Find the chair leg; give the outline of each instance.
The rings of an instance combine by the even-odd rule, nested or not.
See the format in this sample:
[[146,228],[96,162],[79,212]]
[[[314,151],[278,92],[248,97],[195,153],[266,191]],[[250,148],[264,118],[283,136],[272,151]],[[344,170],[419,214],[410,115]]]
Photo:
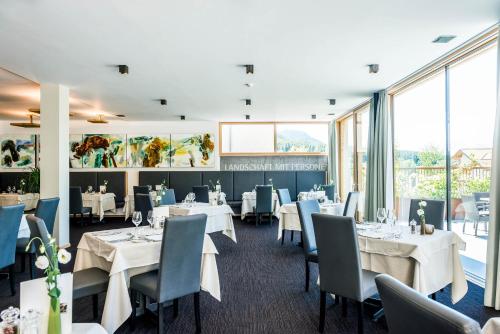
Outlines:
[[132,309],[132,311],[130,319],[130,327],[132,331],[135,331],[135,327],[136,309],[136,293],[135,291],[131,289],[130,292],[130,298]]
[[93,314],[93,318],[94,320],[98,318],[98,294],[94,294],[96,295],[92,295]]
[[194,293],[194,305],[195,317],[196,329],[196,333],[201,333],[201,329],[200,310],[200,296],[199,292],[195,292],[197,293]]
[[292,229],[291,234],[291,242],[293,242],[294,235],[294,231]]
[[34,254],[30,253],[29,253],[28,257],[29,255],[30,269],[30,277],[32,280],[36,278],[35,271],[36,273],[35,261]]
[[346,297],[342,297],[342,316],[345,317],[347,316],[347,299]]
[[173,300],[173,318],[177,318],[178,314],[178,298],[177,298]]
[[272,226],[273,222],[273,214],[271,213],[269,214],[270,226]]
[[325,322],[326,302],[326,292],[324,291],[320,291],[320,310],[319,327],[318,329],[320,333],[323,333],[324,329]]
[[282,232],[281,241],[281,245],[285,244],[284,243],[285,233],[285,229],[283,229]]
[[305,283],[305,291],[308,292],[309,290],[310,271],[309,266],[309,262],[306,258],[305,263],[305,272],[306,276]]
[[9,279],[10,285],[11,295],[14,296],[16,295],[16,291],[15,272],[15,264],[11,264],[13,265],[9,266]]
[[362,334],[363,332],[363,319],[364,311],[363,302],[359,302],[358,300],[357,304],[358,318],[358,334]]
[[475,222],[475,235],[477,238],[477,233],[479,222]]
[[160,334],[164,332],[164,310],[163,303],[158,303],[158,333]]
[[259,219],[260,221],[260,216],[257,212],[256,214],[256,226],[258,226],[260,222]]
[[465,234],[466,221],[464,218],[462,233]]

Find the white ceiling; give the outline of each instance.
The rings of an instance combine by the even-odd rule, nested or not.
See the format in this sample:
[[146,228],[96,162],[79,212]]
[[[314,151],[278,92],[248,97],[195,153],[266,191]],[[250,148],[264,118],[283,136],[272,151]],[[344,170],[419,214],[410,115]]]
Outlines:
[[[60,83],[71,87],[72,96],[94,106],[94,112],[102,111],[112,114],[126,114],[129,120],[165,120],[177,115],[186,115],[187,119],[228,120],[244,120],[244,114],[251,114],[253,120],[289,120],[308,119],[311,114],[318,114],[318,119],[326,119],[329,112],[341,113],[366,100],[372,92],[386,87],[500,21],[500,0],[426,0],[412,1],[390,0],[313,0],[259,0],[249,1],[227,0],[138,1],[98,0],[73,1],[61,0],[16,0],[0,6],[0,66],[36,82]],[[441,45],[430,42],[442,33],[459,36],[448,44]],[[239,64],[255,64],[255,75],[247,76]],[[380,74],[369,75],[366,64],[380,63]],[[127,64],[130,68],[130,75],[119,75],[116,64]],[[244,106],[243,98],[251,98],[253,103],[251,109]],[[159,97],[168,99],[168,108],[160,106]],[[328,105],[328,98],[338,99],[335,108]],[[249,81],[255,84],[252,89],[243,85]]]

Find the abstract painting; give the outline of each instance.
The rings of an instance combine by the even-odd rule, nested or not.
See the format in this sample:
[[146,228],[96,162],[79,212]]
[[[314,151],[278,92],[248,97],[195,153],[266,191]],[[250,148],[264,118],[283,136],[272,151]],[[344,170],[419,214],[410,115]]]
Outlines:
[[69,149],[70,153],[69,162],[70,168],[82,168],[82,158],[76,153],[76,149],[81,145],[82,141],[83,135],[79,134],[70,134],[69,143]]
[[328,146],[328,123],[322,123],[298,124],[290,123],[276,123],[276,151],[282,153],[311,153],[326,154]]
[[195,134],[190,135],[172,134],[171,137],[171,167],[215,167],[215,159],[214,155],[215,143],[213,134],[207,133]]
[[127,143],[128,167],[170,167],[170,135],[152,136],[130,136],[129,134]]
[[126,135],[118,134],[84,134],[83,137],[82,142],[74,148],[74,158],[82,158],[82,162],[83,168],[111,168],[126,167]]
[[17,134],[15,135],[0,135],[0,167],[5,168],[27,168],[36,167],[36,135],[26,134],[28,135]]

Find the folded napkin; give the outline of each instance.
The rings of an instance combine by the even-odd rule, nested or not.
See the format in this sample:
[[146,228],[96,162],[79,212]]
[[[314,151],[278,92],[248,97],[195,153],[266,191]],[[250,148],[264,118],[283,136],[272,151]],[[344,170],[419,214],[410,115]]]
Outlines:
[[96,237],[99,239],[106,242],[111,242],[122,241],[126,240],[131,238],[130,237],[128,234],[119,233],[117,234],[99,235]]
[[376,231],[366,230],[361,230],[357,233],[361,236],[363,236],[369,238],[378,239],[382,239],[385,237],[385,233]]
[[161,241],[163,236],[162,234],[153,234],[151,235],[145,236],[144,238],[149,241]]

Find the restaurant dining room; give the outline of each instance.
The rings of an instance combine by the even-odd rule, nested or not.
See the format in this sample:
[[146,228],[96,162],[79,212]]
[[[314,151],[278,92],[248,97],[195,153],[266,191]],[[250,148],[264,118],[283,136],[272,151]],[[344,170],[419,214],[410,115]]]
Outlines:
[[343,1],[229,1],[121,1],[5,0],[0,7],[0,334],[253,333],[500,334],[500,4],[499,0]]

